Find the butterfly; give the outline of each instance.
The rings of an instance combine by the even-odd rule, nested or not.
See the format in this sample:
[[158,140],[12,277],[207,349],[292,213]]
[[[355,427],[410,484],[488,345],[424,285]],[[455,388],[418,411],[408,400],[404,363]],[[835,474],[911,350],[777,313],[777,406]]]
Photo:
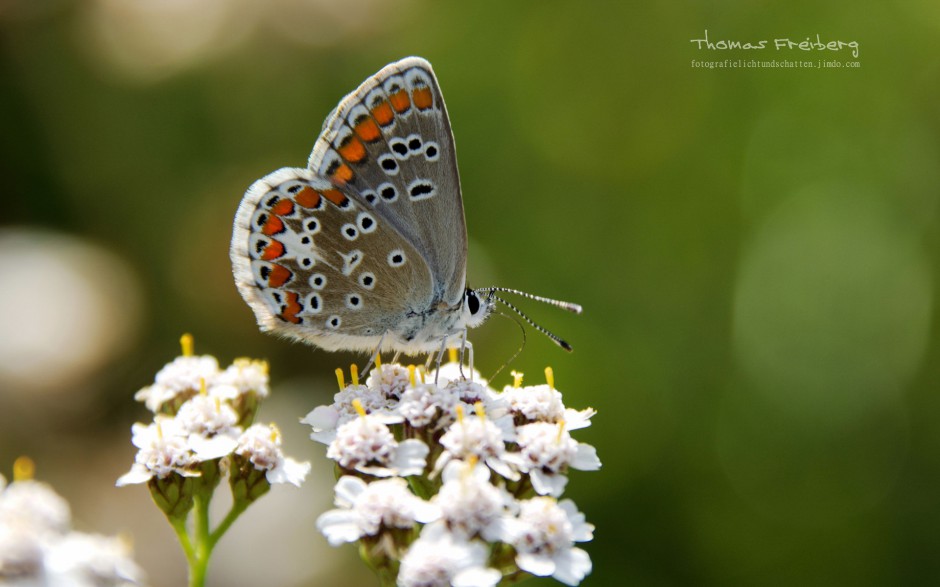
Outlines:
[[253,183],[243,197],[235,218],[230,253],[237,288],[254,313],[261,330],[313,344],[326,350],[391,351],[414,355],[467,344],[466,331],[483,323],[499,300],[568,351],[570,345],[539,326],[496,293],[511,292],[580,314],[580,306],[504,288],[468,288],[466,281],[467,235],[453,135],[438,81],[428,61],[418,57],[409,57],[387,65],[344,98],[326,120],[305,168],[282,168]]

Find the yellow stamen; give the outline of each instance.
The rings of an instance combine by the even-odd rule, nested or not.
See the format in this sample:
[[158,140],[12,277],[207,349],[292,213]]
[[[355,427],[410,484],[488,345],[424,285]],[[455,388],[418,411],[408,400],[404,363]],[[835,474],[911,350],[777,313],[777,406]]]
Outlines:
[[415,365],[411,364],[412,365],[408,365],[409,379],[411,386],[414,387],[416,386],[415,371],[416,370]]
[[423,366],[419,366],[418,369],[418,373],[420,377],[422,384],[426,383],[426,370]]
[[485,412],[484,407],[481,401],[476,401],[474,405],[475,412],[480,419],[485,419]]
[[456,408],[456,414],[458,423],[463,423],[464,415],[463,405],[457,405]]
[[523,380],[523,373],[514,370],[510,372],[513,377],[513,388],[520,388]]
[[375,360],[375,365],[376,369],[380,369],[382,365],[380,353],[376,353]]
[[207,386],[205,378],[201,377],[200,378],[200,389],[199,393],[203,396],[207,396]]
[[221,398],[217,396],[214,399],[215,409],[216,413],[220,413],[221,411]]
[[157,421],[156,427],[157,437],[159,440],[163,440],[163,438],[164,438],[161,424]]
[[188,333],[181,335],[180,342],[182,352],[182,356],[189,357],[194,356],[194,339],[192,335]]
[[277,442],[280,437],[280,432],[278,427],[272,422],[269,426],[271,431],[270,438],[272,442]]
[[556,438],[556,442],[559,443],[561,442],[565,429],[566,423],[564,419],[558,420],[558,433]]
[[545,373],[546,381],[551,390],[555,390],[553,371],[551,367],[545,367]]
[[449,362],[454,363],[456,363],[458,359],[458,355],[457,350],[456,348],[452,348],[448,349],[448,354]]
[[34,479],[35,469],[35,464],[32,459],[26,456],[21,456],[14,461],[13,468],[13,479],[15,482],[22,481],[28,481]]
[[355,399],[352,401],[352,405],[359,416],[364,417],[366,416],[366,412],[359,399]]
[[359,385],[359,377],[358,368],[356,364],[351,364],[350,369],[353,385]]
[[479,460],[479,456],[473,454],[468,457],[466,461],[466,465],[461,473],[461,478],[465,481],[471,478],[474,469]]
[[343,370],[341,368],[337,368],[335,371],[338,384],[341,391],[346,387],[345,383],[344,374]]

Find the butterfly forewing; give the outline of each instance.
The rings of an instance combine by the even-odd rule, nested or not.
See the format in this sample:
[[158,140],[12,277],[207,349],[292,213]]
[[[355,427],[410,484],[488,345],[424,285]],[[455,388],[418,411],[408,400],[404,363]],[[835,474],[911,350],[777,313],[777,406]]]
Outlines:
[[357,200],[354,193],[305,169],[284,168],[269,175],[251,186],[239,207],[232,244],[232,257],[237,286],[254,310],[261,328],[313,343],[329,350],[342,348],[372,350],[385,332],[394,329],[407,313],[428,306],[432,297],[431,274],[419,252],[389,223],[380,219],[374,209]]
[[374,212],[380,223],[388,223],[418,250],[431,272],[435,298],[451,306],[459,303],[464,293],[467,240],[453,138],[443,98],[431,66],[423,59],[411,57],[386,66],[343,100],[327,120],[311,155],[308,167],[317,175],[340,187],[365,208]]

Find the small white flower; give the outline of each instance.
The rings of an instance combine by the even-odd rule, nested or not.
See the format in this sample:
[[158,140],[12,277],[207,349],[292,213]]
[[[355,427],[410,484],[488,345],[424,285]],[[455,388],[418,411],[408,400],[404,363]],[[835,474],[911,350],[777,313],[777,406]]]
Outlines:
[[264,361],[240,358],[235,361],[214,379],[209,391],[209,396],[217,396],[223,399],[231,400],[241,395],[253,392],[260,398],[265,398],[270,394],[268,368],[268,364]]
[[421,441],[413,438],[398,443],[382,418],[371,415],[362,415],[338,427],[336,436],[327,449],[327,457],[336,461],[345,469],[353,469],[376,477],[404,476],[420,474],[424,469],[429,448]]
[[309,413],[300,422],[312,426],[313,430],[310,436],[314,441],[329,445],[334,440],[338,427],[359,417],[353,402],[358,401],[365,413],[370,414],[388,424],[401,422],[404,418],[393,413],[391,404],[380,389],[359,385],[348,385],[334,396],[334,403],[328,406],[319,406]]
[[208,355],[204,356],[181,356],[163,367],[156,375],[154,385],[142,389],[135,394],[135,400],[144,402],[147,408],[156,413],[163,404],[172,401],[182,394],[194,395],[199,392],[203,380],[208,387],[213,384],[215,378],[219,373],[218,363],[215,357]]
[[31,480],[21,480],[10,484],[0,494],[0,527],[18,527],[23,528],[36,535],[60,534],[68,531],[71,521],[69,504],[47,484]]
[[484,463],[495,472],[510,480],[518,479],[518,474],[510,465],[507,455],[505,444],[515,439],[511,420],[507,417],[495,420],[477,415],[458,418],[441,438],[440,443],[445,449],[435,465],[434,471],[439,471],[452,459],[468,460],[472,457]]
[[366,382],[367,386],[377,392],[386,402],[393,401],[400,399],[405,390],[410,387],[410,375],[409,370],[397,364],[384,364],[372,370]]
[[237,445],[242,429],[236,425],[238,421],[238,415],[232,407],[218,398],[204,395],[196,395],[181,406],[175,418],[197,458],[201,460],[210,460],[222,457],[232,452]]
[[309,462],[299,462],[283,455],[281,448],[281,437],[278,431],[270,425],[256,424],[244,431],[239,438],[234,453],[248,459],[257,470],[264,471],[267,481],[272,484],[283,483],[290,483],[299,487],[309,472],[311,467]]
[[[16,523],[11,520],[0,520],[0,584],[7,585],[3,579],[17,577],[22,578],[24,586],[40,586],[40,582],[27,582],[26,578],[36,577],[42,571],[44,555],[44,544],[59,537],[37,534],[34,528],[22,523]],[[17,586],[21,584],[10,581],[10,585]]]
[[403,479],[398,477],[375,481],[369,484],[357,477],[342,476],[335,487],[337,509],[327,511],[318,518],[317,527],[333,546],[357,540],[364,536],[374,536],[383,528],[410,528],[417,522],[426,523],[434,520],[440,515],[437,507],[422,500],[412,493]]
[[452,382],[467,381],[474,382],[484,387],[487,387],[487,380],[482,377],[479,371],[470,368],[457,362],[449,362],[442,365],[438,371],[429,373],[427,379],[429,381],[436,381],[439,386],[444,387]]
[[154,477],[164,479],[174,473],[184,476],[199,476],[200,472],[193,470],[199,463],[175,419],[167,416],[157,415],[154,422],[148,425],[137,423],[132,426],[132,443],[139,448],[134,464],[130,471],[117,480],[116,486],[147,482]]
[[490,483],[490,469],[481,463],[467,463],[460,461],[451,461],[445,468],[442,475],[443,484],[431,502],[440,505],[442,520],[450,531],[467,540],[478,535],[489,542],[508,541],[507,528],[508,511],[515,505],[514,499],[504,489],[498,488]]
[[434,523],[425,527],[420,536],[410,547],[402,559],[397,581],[398,587],[493,587],[501,580],[501,572],[486,566],[488,550],[483,543],[476,541],[468,541],[455,537],[441,523]]
[[45,558],[46,584],[65,587],[79,587],[105,585],[117,587],[142,584],[143,570],[132,560],[130,549],[126,542],[117,538],[73,532],[51,546]]
[[501,395],[513,414],[518,415],[523,422],[548,422],[553,423],[565,420],[567,430],[571,430],[583,428],[590,426],[590,420],[597,412],[590,408],[578,411],[564,406],[562,395],[559,391],[546,384],[532,386],[520,387],[506,387]]
[[434,430],[450,424],[455,420],[455,408],[459,403],[459,398],[455,390],[448,387],[442,388],[432,384],[420,384],[415,387],[407,389],[402,395],[396,410],[412,427],[421,428],[434,424]]
[[598,470],[601,465],[594,447],[583,443],[579,443],[570,437],[563,423],[538,422],[518,427],[516,439],[520,452],[514,456],[516,465],[524,472],[529,474],[533,487],[538,494],[557,497],[562,494],[567,483],[565,473],[569,467],[580,470]]
[[593,525],[586,523],[584,515],[578,511],[572,500],[564,500],[560,503],[551,498],[537,497],[520,503],[520,514],[512,525],[512,544],[517,551],[516,562],[520,569],[538,576],[550,576],[567,585],[577,585],[591,572],[592,566],[589,556],[585,551],[574,546],[575,542],[590,541],[593,537]]

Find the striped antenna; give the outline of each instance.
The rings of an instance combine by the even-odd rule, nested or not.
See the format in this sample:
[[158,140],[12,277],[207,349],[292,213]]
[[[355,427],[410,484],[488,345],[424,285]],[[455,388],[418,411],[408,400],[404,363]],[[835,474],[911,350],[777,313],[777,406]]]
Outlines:
[[[549,338],[559,346],[569,352],[573,351],[572,347],[565,341],[551,332],[536,323],[518,308],[512,304],[494,294],[493,291],[501,291],[493,288],[488,291],[484,290],[487,294],[487,299],[495,299],[513,311],[525,320],[531,326]],[[545,298],[540,299],[536,296],[531,296],[532,299],[537,299],[567,309],[566,305],[575,307],[578,310],[570,309],[569,311],[580,313],[581,308],[579,306]],[[530,294],[525,294],[528,298]]]
[[[522,291],[509,288],[499,287],[487,287],[475,289],[476,292],[490,294],[494,292],[509,293],[517,295],[536,301],[548,304],[579,315],[583,309],[580,305],[573,303],[530,294]],[[524,315],[502,299],[493,297],[510,307],[525,318]],[[530,322],[533,326],[538,328],[535,324]]]

